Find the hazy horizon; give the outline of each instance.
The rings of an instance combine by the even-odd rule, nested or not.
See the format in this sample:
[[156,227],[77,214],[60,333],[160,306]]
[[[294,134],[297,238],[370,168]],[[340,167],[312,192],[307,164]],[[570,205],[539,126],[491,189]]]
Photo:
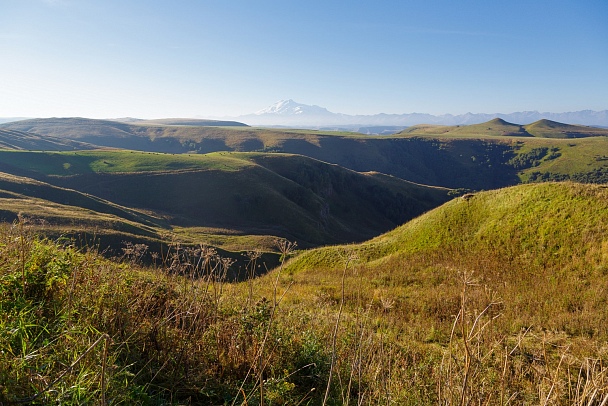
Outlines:
[[332,112],[353,115],[423,113],[427,114],[502,113],[533,111],[557,113],[608,109],[608,77],[605,73],[608,59],[608,3],[598,0],[580,2],[552,1],[494,3],[433,1],[409,2],[388,1],[379,4],[357,1],[341,4],[316,1],[297,3],[272,1],[250,2],[243,0],[227,2],[186,0],[172,5],[161,1],[73,0],[0,0],[0,50],[6,63],[0,65],[0,117],[73,117],[104,118],[233,117],[253,113],[285,98],[326,108]]

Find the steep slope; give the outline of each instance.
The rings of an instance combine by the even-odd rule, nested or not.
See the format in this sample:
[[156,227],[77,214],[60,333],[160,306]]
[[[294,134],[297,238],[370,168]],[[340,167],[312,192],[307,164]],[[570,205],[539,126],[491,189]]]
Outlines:
[[[320,320],[331,326],[338,325],[333,334],[347,343],[337,349],[337,359],[351,358],[354,351],[368,351],[375,357],[384,350],[392,355],[384,362],[388,370],[398,364],[411,371],[395,380],[415,393],[421,387],[435,388],[419,398],[460,396],[462,385],[470,384],[470,396],[482,399],[508,397],[518,404],[551,398],[555,404],[574,404],[568,384],[573,378],[570,368],[578,371],[588,358],[607,360],[603,345],[608,337],[608,315],[605,310],[608,287],[608,187],[570,183],[545,183],[519,186],[459,197],[388,233],[361,244],[320,248],[302,253],[281,269],[261,278],[256,288],[267,294],[275,279],[279,280],[278,289],[287,291],[281,305],[306,309],[311,325]],[[553,392],[540,383],[550,370]],[[371,349],[361,337],[376,343]],[[377,365],[372,372],[386,367]],[[471,372],[468,359],[475,367]]]
[[[584,251],[597,256],[595,260],[602,260],[604,233],[608,231],[608,189],[603,186],[572,183],[549,183],[522,185],[497,190],[470,194],[455,199],[383,235],[362,244],[350,247],[367,262],[383,261],[390,257],[448,250],[463,249],[461,254],[471,257],[487,252],[510,259],[533,260],[549,264],[555,264],[571,256]],[[317,252],[325,252],[332,256],[331,252],[339,248],[323,248],[304,255],[291,264],[294,270],[303,269],[309,260],[316,258],[322,267],[332,264],[317,256]]]
[[301,156],[274,154],[219,153],[204,155],[178,155],[139,153],[131,151],[85,151],[65,153],[3,152],[0,158],[13,173],[24,173],[53,184],[91,194],[122,205],[151,211],[163,216],[175,227],[227,230],[241,234],[280,236],[298,240],[302,246],[364,240],[394,227],[448,200],[448,189],[427,187],[379,174],[363,174]]
[[[55,186],[28,178],[0,172],[0,221],[14,221],[19,216],[23,216],[36,224],[38,229],[55,236],[63,234],[85,234],[113,235],[112,239],[145,238],[158,239],[159,231],[167,228],[167,224],[162,218],[112,203],[94,196]],[[110,243],[110,239],[106,239],[104,243]]]
[[602,186],[571,183],[545,183],[520,186],[463,196],[417,218],[390,232],[359,245],[328,247],[309,251],[295,258],[284,271],[291,283],[298,285],[298,295],[312,294],[339,286],[345,264],[349,261],[358,272],[347,281],[347,297],[352,298],[361,292],[360,302],[367,303],[384,298],[391,301],[390,313],[398,320],[411,320],[411,330],[423,329],[422,336],[440,330],[440,343],[449,338],[454,316],[458,313],[464,281],[468,284],[470,308],[479,312],[492,301],[501,317],[494,322],[497,329],[505,334],[517,334],[522,327],[564,332],[567,337],[608,337],[608,316],[605,311],[605,293],[608,288],[608,189]]
[[[576,140],[530,136],[526,126],[518,126],[498,119],[480,125],[453,127],[421,126],[401,135],[382,137],[346,133],[251,128],[247,127],[203,127],[183,125],[134,125],[96,120],[86,120],[79,131],[76,125],[69,130],[97,145],[170,153],[205,153],[219,151],[250,151],[281,152],[304,155],[361,172],[376,171],[418,183],[453,188],[461,188],[477,190],[497,188],[529,181],[566,180],[600,183],[608,182],[608,144],[604,137],[588,137]],[[37,130],[61,134],[61,126],[52,120],[38,122]],[[60,123],[67,126],[73,119],[60,119]],[[95,129],[94,135],[85,131],[88,125]],[[533,132],[543,128],[541,123],[529,130]],[[574,133],[559,133],[560,137]],[[9,163],[3,158],[0,165]],[[72,169],[78,162],[70,162]],[[41,122],[45,122],[49,125],[43,128]],[[72,173],[66,169],[61,174]],[[181,168],[183,163],[175,163]],[[114,171],[122,166],[116,165]],[[22,172],[26,177],[31,174]]]
[[[269,169],[262,164],[254,164],[244,156],[242,166],[235,170],[221,166],[200,170],[136,173],[80,175],[53,180],[60,184],[88,192],[126,205],[159,212],[169,217],[172,224],[184,227],[207,227],[236,230],[242,233],[276,235],[296,240],[303,246],[362,240],[394,227],[407,219],[433,207],[447,198],[447,190],[415,187],[401,180],[400,188],[379,179],[325,164],[308,158],[276,156],[283,159],[280,165],[290,169],[297,161],[299,175],[307,177],[290,179],[278,170]],[[410,190],[416,190],[414,197],[410,196]]]
[[98,148],[97,146],[86,143],[73,140],[48,136],[41,136],[33,133],[13,130],[0,129],[0,149],[31,150],[84,150]]

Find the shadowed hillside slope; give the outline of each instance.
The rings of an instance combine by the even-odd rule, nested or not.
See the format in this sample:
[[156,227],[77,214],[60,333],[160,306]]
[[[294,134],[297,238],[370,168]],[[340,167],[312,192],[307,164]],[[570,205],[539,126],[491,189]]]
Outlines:
[[[242,155],[225,153],[213,155],[208,158],[220,158],[219,165],[201,170],[128,173],[94,173],[52,179],[57,184],[95,194],[106,199],[130,206],[154,211],[167,217],[172,224],[184,227],[209,227],[236,230],[245,233],[275,235],[297,240],[302,246],[363,240],[390,229],[423,212],[447,200],[447,189],[424,187],[393,178],[358,173],[300,156],[284,155]],[[237,161],[241,166],[232,170],[226,163]]]
[[41,136],[33,133],[13,130],[0,129],[0,149],[29,150],[84,150],[93,149],[98,147],[90,144],[69,139],[60,138],[49,136]]
[[[553,124],[545,120],[526,126],[520,126],[497,119],[478,125],[454,127],[436,127],[423,126],[400,135],[385,137],[364,136],[359,134],[315,131],[267,129],[244,127],[206,127],[186,125],[136,125],[100,120],[76,119],[39,119],[7,124],[20,131],[37,131],[47,135],[77,139],[104,146],[170,153],[204,153],[220,151],[245,151],[282,152],[303,155],[342,166],[360,172],[376,171],[421,184],[478,190],[502,187],[530,181],[563,180],[598,183],[608,182],[608,144],[605,137],[589,136],[604,134],[601,129]],[[586,138],[564,139],[568,136],[581,136],[585,130]]]
[[303,246],[365,240],[388,230],[448,200],[448,189],[423,186],[377,173],[359,173],[302,156],[281,154],[241,153],[219,153],[203,155],[177,155],[145,153],[130,151],[97,151],[46,153],[0,151],[0,158],[5,169],[17,174],[36,178],[55,185],[84,192],[124,206],[152,211],[174,226],[184,228],[205,228],[234,231],[243,234],[281,236],[297,241]]

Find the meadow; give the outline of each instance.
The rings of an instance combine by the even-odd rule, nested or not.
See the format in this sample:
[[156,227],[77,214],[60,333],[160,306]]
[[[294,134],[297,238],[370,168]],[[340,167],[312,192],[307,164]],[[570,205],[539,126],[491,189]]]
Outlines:
[[[0,151],[0,404],[35,404],[386,405],[514,405],[525,404],[604,405],[608,403],[608,316],[606,312],[608,281],[608,190],[606,184],[608,148],[603,136],[566,137],[581,129],[558,127],[561,136],[546,136],[550,122],[518,127],[499,121],[438,132],[428,126],[388,137],[242,127],[205,127],[149,122],[138,126],[85,120],[80,123],[109,144],[165,145],[163,152],[105,148],[63,151],[29,151],[16,145],[14,136],[28,128],[10,129],[11,150]],[[57,128],[65,139],[92,142],[75,129]],[[30,147],[40,140],[26,133]],[[206,147],[226,149],[202,154]]]
[[[153,404],[502,404],[600,404],[608,399],[606,330],[606,233],[608,225],[608,192],[604,187],[571,183],[545,183],[520,186],[459,197],[388,233],[361,244],[325,247],[299,253],[285,240],[275,241],[285,261],[263,276],[232,285],[224,280],[227,261],[209,246],[190,251],[174,246],[160,257],[155,267],[141,267],[137,247],[125,252],[122,261],[108,261],[93,250],[80,250],[32,237],[23,223],[3,226],[1,235],[3,271],[0,296],[3,329],[0,389],[5,403],[17,401],[80,403],[95,402]],[[250,252],[246,269],[263,266],[257,253]]]

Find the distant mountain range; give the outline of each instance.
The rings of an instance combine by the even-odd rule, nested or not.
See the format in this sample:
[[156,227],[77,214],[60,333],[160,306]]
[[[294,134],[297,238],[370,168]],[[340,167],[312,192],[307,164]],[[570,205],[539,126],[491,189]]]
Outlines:
[[368,131],[372,133],[383,133],[381,127],[387,127],[388,132],[396,132],[413,125],[424,124],[449,125],[465,125],[483,123],[495,118],[500,118],[511,123],[524,124],[544,119],[565,123],[598,126],[608,126],[608,110],[597,111],[587,110],[573,112],[557,113],[531,111],[517,112],[505,114],[501,113],[488,114],[484,113],[468,113],[460,115],[445,114],[441,115],[435,115],[420,113],[360,115],[351,115],[331,112],[321,106],[300,104],[292,100],[281,100],[270,106],[255,113],[232,118],[250,125],[259,126],[283,126],[319,129],[341,129],[359,131],[361,127],[372,127],[374,131]]

